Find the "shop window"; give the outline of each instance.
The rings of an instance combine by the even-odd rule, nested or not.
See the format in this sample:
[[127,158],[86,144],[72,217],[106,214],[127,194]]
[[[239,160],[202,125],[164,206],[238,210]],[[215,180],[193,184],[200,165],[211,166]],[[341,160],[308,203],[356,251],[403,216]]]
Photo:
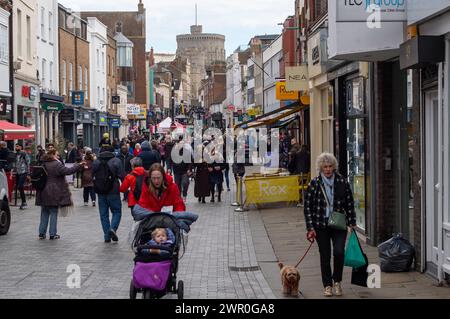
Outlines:
[[321,97],[322,113],[321,117],[322,129],[322,152],[328,152],[333,153],[334,146],[333,143],[333,120],[334,122],[333,113],[333,88],[329,87],[321,91]]

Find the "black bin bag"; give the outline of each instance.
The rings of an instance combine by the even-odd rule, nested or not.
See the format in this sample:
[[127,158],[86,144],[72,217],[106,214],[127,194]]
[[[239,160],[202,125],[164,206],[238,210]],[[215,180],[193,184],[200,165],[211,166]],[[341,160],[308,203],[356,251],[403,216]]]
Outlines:
[[394,234],[394,237],[379,245],[378,247],[381,271],[386,272],[406,272],[410,271],[414,259],[415,253],[415,248],[408,240],[403,237],[403,234]]

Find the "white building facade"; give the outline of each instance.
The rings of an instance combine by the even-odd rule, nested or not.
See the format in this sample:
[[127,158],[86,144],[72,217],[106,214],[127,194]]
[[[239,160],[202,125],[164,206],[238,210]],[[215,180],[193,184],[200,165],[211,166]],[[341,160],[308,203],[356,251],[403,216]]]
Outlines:
[[108,45],[107,32],[107,27],[96,18],[90,17],[87,18],[88,24],[88,40],[90,43],[90,55],[89,53],[91,69],[90,70],[90,89],[91,107],[102,112],[106,112],[106,89],[107,85],[106,64],[106,46]]
[[37,14],[36,9],[38,3],[34,0],[19,0],[13,2],[13,49],[14,91],[13,122],[35,131],[35,139],[27,139],[19,142],[25,147],[30,147],[33,151],[36,147],[36,141],[40,141],[40,132],[38,115],[39,103],[39,92],[40,82],[37,75],[36,43],[37,35],[36,24]]
[[276,98],[276,85],[277,79],[280,75],[280,60],[282,56],[282,36],[279,36],[276,40],[269,45],[263,52],[264,78],[264,102],[263,109],[264,113],[268,113],[277,109],[280,107],[280,102]]
[[59,67],[58,63],[59,59],[58,22],[58,4],[57,0],[37,0],[36,7],[37,16],[36,23],[37,56],[36,58],[37,70],[41,84],[40,89],[40,93],[41,101],[39,113],[40,129],[40,141],[37,142],[41,145],[46,145],[46,142],[53,141],[58,134],[58,115],[62,108],[63,97],[59,97],[59,79],[58,81]]
[[0,115],[0,119],[5,120],[12,121],[12,114],[11,99],[12,95],[10,87],[11,78],[10,73],[10,65],[9,61],[10,57],[9,34],[10,28],[9,23],[10,13],[2,8],[0,8],[0,71],[3,75],[0,79],[0,98],[2,106],[2,111]]

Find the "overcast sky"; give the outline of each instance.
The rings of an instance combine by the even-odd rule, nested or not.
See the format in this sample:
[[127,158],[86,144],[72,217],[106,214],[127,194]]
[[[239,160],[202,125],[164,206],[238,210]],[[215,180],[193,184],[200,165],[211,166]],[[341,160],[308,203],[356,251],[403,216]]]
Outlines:
[[[257,34],[277,34],[281,32],[281,26],[276,24],[283,22],[287,16],[294,15],[295,0],[189,0],[143,0],[147,14],[147,49],[153,47],[156,52],[165,52],[176,53],[176,35],[190,33],[190,26],[195,24],[195,4],[198,3],[198,24],[203,25],[203,32],[224,34],[226,38],[225,47],[228,56],[240,45],[247,45],[251,37]],[[95,10],[116,11],[136,11],[138,0],[59,0],[60,3],[74,11],[90,11]]]

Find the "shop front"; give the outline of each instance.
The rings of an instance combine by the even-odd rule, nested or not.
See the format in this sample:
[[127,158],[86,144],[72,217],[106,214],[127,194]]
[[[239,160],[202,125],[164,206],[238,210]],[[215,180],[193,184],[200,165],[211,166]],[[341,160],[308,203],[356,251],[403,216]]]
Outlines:
[[119,129],[120,131],[121,123],[121,119],[119,115],[109,114],[108,115],[108,123],[112,134],[111,139],[112,140],[116,139],[116,138],[120,140]]
[[326,28],[317,28],[315,32],[311,34],[308,40],[308,67],[309,85],[311,101],[310,115],[311,141],[311,163],[315,163],[318,156],[324,152],[335,153],[339,163],[339,172],[347,177],[353,191],[355,200],[355,209],[357,217],[357,224],[361,232],[369,236],[366,221],[369,215],[367,190],[368,172],[367,146],[369,142],[368,135],[368,127],[366,101],[367,75],[363,72],[368,64],[346,62],[330,59],[328,55],[330,42],[328,44],[329,32]]
[[99,147],[100,142],[103,137],[104,134],[107,133],[110,135],[110,140],[111,138],[111,134],[109,129],[108,118],[108,114],[104,112],[98,112],[97,110],[96,115],[96,126],[94,130],[94,146],[93,144],[94,149],[98,147]]
[[86,146],[92,148],[93,148],[94,144],[93,138],[94,134],[95,113],[91,109],[82,107],[79,111],[79,123],[77,127],[78,145]]
[[40,124],[38,118],[39,102],[38,85],[16,78],[15,81],[15,96],[14,100],[15,108],[15,123],[32,130],[36,132],[36,139],[24,139],[20,141],[24,148],[29,148],[33,153],[37,147],[36,142],[40,140]]
[[59,133],[59,129],[58,122],[59,114],[64,108],[64,97],[63,97],[42,93],[40,95],[40,115],[41,139],[39,142],[39,144],[45,147],[49,142],[53,142],[56,138]]
[[79,110],[72,105],[65,105],[65,108],[61,111],[59,115],[59,119],[61,124],[62,132],[63,139],[67,142],[77,142],[77,136],[78,118]]

